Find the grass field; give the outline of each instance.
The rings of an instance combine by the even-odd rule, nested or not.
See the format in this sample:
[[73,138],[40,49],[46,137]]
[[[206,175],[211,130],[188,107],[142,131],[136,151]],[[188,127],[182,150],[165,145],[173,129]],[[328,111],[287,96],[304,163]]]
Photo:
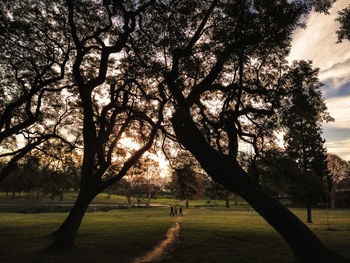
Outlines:
[[[270,227],[256,212],[243,210],[212,208],[210,209],[193,209],[188,213],[182,222],[180,237],[177,247],[173,252],[171,262],[224,262],[251,263],[255,262],[268,263],[282,263],[293,262],[292,254],[286,243],[282,239],[275,230]],[[331,211],[329,216],[330,228],[334,231],[328,231],[326,210],[313,210],[314,224],[308,224],[313,230],[325,243],[329,248],[350,259],[350,210],[337,210]],[[305,209],[292,209],[293,212],[303,219],[305,218]]]
[[[56,229],[65,217],[67,213],[46,213],[34,214],[0,213],[0,262],[128,262],[150,250],[154,246],[163,239],[166,231],[174,222],[174,217],[168,217],[168,208],[155,208],[147,209],[142,208],[138,209],[121,209],[104,212],[95,212],[87,213],[80,230],[76,243],[79,248],[68,252],[54,253],[43,250],[50,244],[51,240],[46,236]],[[240,263],[257,262],[274,262],[278,263],[293,262],[291,253],[288,247],[276,232],[255,212],[240,207],[230,209],[220,208],[193,208],[185,210],[185,214],[182,219],[179,239],[163,262],[236,262]],[[345,256],[350,258],[350,210],[335,210],[330,212],[329,219],[330,225],[327,225],[326,210],[313,210],[314,224],[309,225],[328,247]],[[304,209],[292,209],[299,216],[304,219],[305,213]],[[326,230],[329,226],[333,231]]]
[[[39,200],[35,200],[31,194],[22,193],[20,197],[16,196],[14,200],[12,200],[12,194],[7,195],[3,192],[0,192],[0,212],[21,212],[25,213],[46,212],[65,212],[69,211],[77,197],[78,193],[76,192],[68,192],[64,194],[63,201],[59,201],[58,197],[51,199],[47,196],[42,196]],[[90,206],[90,210],[103,211],[117,207],[128,207],[127,201],[125,196],[117,195],[114,194],[110,195],[102,193],[96,196],[92,202],[92,206]],[[185,202],[181,200],[177,200],[169,195],[159,195],[156,199],[152,199],[151,206],[166,206],[170,205],[185,206]],[[211,207],[225,207],[225,200],[211,200],[206,198],[202,198],[197,200],[190,200],[189,204],[192,207],[202,206]],[[243,199],[239,199],[236,206],[250,207]],[[132,205],[137,207],[137,202],[136,198],[131,198]],[[145,205],[146,200],[142,199],[141,206]],[[233,200],[230,205],[235,205]]]

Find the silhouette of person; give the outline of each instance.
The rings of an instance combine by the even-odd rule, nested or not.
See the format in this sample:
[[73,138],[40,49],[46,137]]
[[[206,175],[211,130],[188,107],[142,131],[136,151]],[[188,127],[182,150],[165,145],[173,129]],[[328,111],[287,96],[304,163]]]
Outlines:
[[174,216],[174,210],[172,205],[170,208],[170,216]]
[[177,207],[175,205],[174,210],[174,214],[177,215],[178,215],[177,212]]
[[181,208],[180,206],[179,211],[179,216],[183,216],[182,206]]

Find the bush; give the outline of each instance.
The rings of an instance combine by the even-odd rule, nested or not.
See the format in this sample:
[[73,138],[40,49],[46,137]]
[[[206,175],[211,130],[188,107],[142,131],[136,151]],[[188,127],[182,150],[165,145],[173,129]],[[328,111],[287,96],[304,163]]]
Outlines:
[[336,207],[339,208],[350,208],[350,191],[337,191],[335,197]]

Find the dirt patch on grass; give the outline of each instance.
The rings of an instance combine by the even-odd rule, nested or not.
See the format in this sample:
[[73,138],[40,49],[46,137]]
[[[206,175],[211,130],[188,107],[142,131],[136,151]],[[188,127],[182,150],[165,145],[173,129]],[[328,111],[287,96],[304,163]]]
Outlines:
[[144,255],[133,260],[132,263],[140,263],[157,262],[161,261],[165,256],[167,256],[170,249],[174,244],[178,238],[180,230],[180,227],[181,217],[178,217],[174,225],[168,229],[168,230],[165,236],[165,239],[163,240],[150,251],[148,252]]

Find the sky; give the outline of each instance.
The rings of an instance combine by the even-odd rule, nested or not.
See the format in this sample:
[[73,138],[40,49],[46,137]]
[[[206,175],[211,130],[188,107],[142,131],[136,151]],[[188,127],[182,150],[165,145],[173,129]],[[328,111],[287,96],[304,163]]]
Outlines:
[[291,52],[289,57],[289,61],[302,59],[307,60],[312,60],[314,66],[320,68],[319,79],[325,84],[322,90],[323,95],[330,114],[336,121],[329,123],[323,125],[323,136],[326,140],[327,152],[337,154],[346,160],[350,161],[350,41],[344,41],[341,43],[337,43],[337,38],[336,31],[339,27],[339,23],[335,21],[338,11],[344,8],[349,4],[349,0],[338,0],[330,11],[329,15],[312,12],[306,20],[306,29],[297,29],[294,34]]

